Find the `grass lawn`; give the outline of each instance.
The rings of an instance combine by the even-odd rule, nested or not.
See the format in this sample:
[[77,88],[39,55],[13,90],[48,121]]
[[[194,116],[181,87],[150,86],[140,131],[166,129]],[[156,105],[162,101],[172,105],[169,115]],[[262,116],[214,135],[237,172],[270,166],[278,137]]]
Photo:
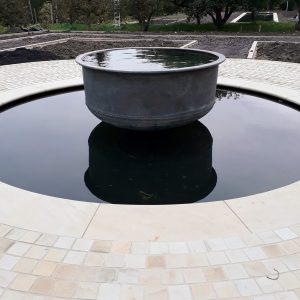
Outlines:
[[[226,32],[290,32],[295,32],[295,22],[269,22],[259,21],[254,23],[228,23],[219,31]],[[92,24],[89,29],[88,26],[84,24],[65,24],[50,24],[48,29],[55,31],[86,31],[88,30],[95,31],[116,32],[114,31],[136,32],[141,31],[139,24],[123,24],[120,28],[115,26],[112,24]],[[207,32],[216,31],[216,30],[213,24],[203,24],[199,25],[195,24],[182,24],[174,23],[176,24],[164,25],[151,25],[149,31],[152,32]]]

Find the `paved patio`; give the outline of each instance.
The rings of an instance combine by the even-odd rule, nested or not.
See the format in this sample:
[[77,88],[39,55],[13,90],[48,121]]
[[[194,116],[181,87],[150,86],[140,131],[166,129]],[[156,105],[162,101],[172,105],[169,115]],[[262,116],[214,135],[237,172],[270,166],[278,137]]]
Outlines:
[[[293,300],[300,299],[300,181],[288,186],[265,193],[243,198],[217,202],[170,206],[127,206],[78,202],[35,194],[0,182],[0,299],[90,299],[113,300],[187,300],[218,299]],[[229,59],[220,68],[219,84],[274,95],[300,105],[300,65],[280,62]],[[0,67],[0,77],[4,79],[0,84],[0,105],[34,94],[55,89],[82,85],[81,70],[73,61],[52,61]]]

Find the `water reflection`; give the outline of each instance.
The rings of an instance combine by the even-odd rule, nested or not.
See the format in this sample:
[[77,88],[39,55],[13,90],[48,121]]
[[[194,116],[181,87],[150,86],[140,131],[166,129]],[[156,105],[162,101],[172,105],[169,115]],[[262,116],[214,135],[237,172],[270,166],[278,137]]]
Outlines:
[[112,70],[141,71],[159,71],[167,69],[172,69],[197,66],[216,61],[218,57],[212,54],[192,51],[185,51],[177,49],[148,49],[126,48],[125,49],[111,50],[104,52],[98,52],[85,56],[83,59],[86,63],[106,68]]
[[89,139],[89,167],[85,174],[85,182],[90,191],[99,198],[110,203],[127,204],[172,204],[196,202],[207,196],[215,187],[217,180],[217,175],[212,166],[212,149],[213,139],[208,129],[198,121],[194,123],[180,128],[156,132],[137,132],[116,128],[104,123],[99,124],[91,133]]
[[228,90],[224,90],[219,88],[219,89],[216,90],[216,100],[219,101],[226,99],[237,100],[241,97],[241,94],[237,92]]

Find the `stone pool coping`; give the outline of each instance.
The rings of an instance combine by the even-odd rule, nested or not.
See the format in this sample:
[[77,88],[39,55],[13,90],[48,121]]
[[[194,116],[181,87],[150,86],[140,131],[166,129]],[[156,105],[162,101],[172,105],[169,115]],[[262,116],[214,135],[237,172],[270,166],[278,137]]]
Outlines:
[[[300,181],[282,188],[265,193],[238,199],[208,203],[165,206],[135,206],[86,203],[46,196],[22,190],[0,182],[0,299],[28,299],[32,300],[49,299],[150,300],[187,300],[220,299],[267,300],[300,299]],[[300,105],[300,64],[234,59],[229,59],[220,68],[218,84],[279,97]],[[28,96],[65,88],[82,86],[81,69],[72,61],[52,61],[14,65],[0,67],[0,76],[5,79],[0,82],[0,106]]]
[[[51,234],[114,240],[150,240],[171,241],[194,240],[209,238],[230,236],[276,229],[295,225],[300,223],[300,181],[290,185],[264,193],[237,199],[208,203],[201,203],[171,206],[126,206],[78,202],[37,194],[10,186],[4,183],[0,183],[0,222],[9,225]],[[234,59],[228,59],[220,68],[218,84],[224,86],[262,93],[266,95],[278,97],[287,101],[300,105],[300,88],[296,82],[300,82],[300,65],[291,63]],[[82,86],[82,79],[81,68],[72,61],[66,60],[22,64],[5,66],[0,67],[0,77],[6,79],[0,83],[0,106],[13,102],[26,96],[30,96],[55,90]],[[209,222],[212,216],[215,216],[213,225]],[[119,226],[120,222],[125,222],[126,226]],[[33,207],[24,212],[24,207]]]

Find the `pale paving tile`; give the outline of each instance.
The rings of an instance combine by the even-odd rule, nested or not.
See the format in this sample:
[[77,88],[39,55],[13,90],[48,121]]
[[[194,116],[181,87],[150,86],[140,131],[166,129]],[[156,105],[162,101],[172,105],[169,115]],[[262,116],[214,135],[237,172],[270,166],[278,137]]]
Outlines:
[[260,239],[262,239],[265,244],[274,243],[280,242],[282,240],[272,231],[268,231],[264,232],[257,233],[257,235],[258,235]]
[[56,262],[61,262],[63,260],[67,253],[67,250],[61,249],[51,248],[48,252],[44,258],[46,260]]
[[131,299],[138,300],[142,300],[143,298],[143,289],[141,286],[131,285],[122,285],[121,288],[120,300],[133,300]]
[[162,280],[162,284],[167,285],[179,284],[183,284],[184,283],[184,279],[182,273],[183,272],[179,269],[172,269],[170,270],[162,270],[161,272]]
[[[300,236],[300,224],[298,224],[296,225],[290,226],[289,228],[295,233],[299,236]],[[0,229],[1,231],[1,226]]]
[[249,259],[243,251],[244,250],[230,250],[225,252],[231,263],[238,263],[245,262],[249,261]]
[[254,279],[242,279],[240,280],[235,280],[234,282],[241,296],[253,296],[261,294],[261,291],[256,283]]
[[165,268],[166,266],[166,261],[165,256],[157,255],[155,256],[148,256],[146,262],[147,269],[148,268]]
[[110,241],[94,241],[92,246],[91,249],[92,252],[107,253],[109,253],[111,250],[112,246],[112,242]]
[[148,285],[154,285],[161,284],[162,278],[162,271],[157,269],[145,269],[140,271],[139,283],[141,284]]
[[287,240],[294,239],[298,237],[295,233],[288,228],[283,228],[281,229],[275,230],[275,233],[283,240]]
[[300,257],[296,255],[289,255],[291,256],[286,256],[281,258],[281,259],[285,265],[290,269],[288,270],[296,270],[300,269]]
[[1,297],[1,300],[23,300],[24,298],[24,294],[21,292],[16,291],[6,290]]
[[78,285],[74,282],[61,280],[57,280],[54,282],[54,286],[52,294],[53,296],[63,298],[71,298],[74,296],[77,286]]
[[36,277],[31,275],[23,274],[19,274],[10,285],[9,288],[14,290],[23,291],[25,292],[30,290],[31,286],[32,286],[36,279]]
[[96,277],[98,269],[95,267],[83,266],[79,266],[77,267],[75,275],[74,280],[78,281],[91,282],[96,282]]
[[271,259],[262,261],[262,262],[266,268],[267,268],[269,272],[273,273],[275,269],[279,271],[279,273],[286,272],[288,271],[288,268],[282,262],[279,258],[274,258],[276,259]]
[[125,255],[119,254],[109,254],[105,256],[107,257],[106,258],[104,262],[104,266],[107,267],[123,267],[125,264]]
[[252,248],[248,248],[244,249],[244,251],[251,261],[252,260],[259,260],[267,258],[266,254],[264,253],[260,247],[250,247]]
[[300,253],[300,247],[295,241],[289,240],[291,241],[285,241],[278,244],[279,245],[289,254],[293,254]]
[[169,252],[172,254],[185,254],[189,253],[189,251],[186,243],[182,242],[172,242],[174,243],[169,243]]
[[[50,299],[50,298],[40,295],[29,294],[27,293],[22,297],[25,297],[21,299],[24,300],[46,300]],[[55,299],[51,297],[52,299],[50,300],[55,300]]]
[[150,242],[149,254],[158,255],[163,254],[167,254],[169,253],[168,244],[169,243],[157,242]]
[[49,234],[42,234],[40,238],[37,240],[36,244],[42,246],[49,247],[53,246],[56,241],[58,238],[58,236]]
[[38,277],[32,286],[30,290],[30,292],[38,294],[47,295],[53,294],[52,293],[54,289],[55,280],[51,278],[48,278]]
[[115,281],[118,276],[117,271],[113,269],[106,269],[98,268],[95,273],[95,281],[101,283],[107,283]]
[[226,274],[229,279],[240,279],[247,278],[249,277],[247,273],[243,267],[242,265],[236,264],[227,264],[229,265],[225,265],[223,268]]
[[36,266],[33,271],[32,274],[40,276],[51,276],[55,269],[57,265],[55,262],[45,261],[40,261]]
[[18,262],[13,269],[13,271],[21,273],[31,273],[35,267],[38,262],[38,260],[36,260],[28,258],[21,258]]
[[88,253],[87,252],[86,260],[85,258],[84,265],[89,266],[99,266],[99,267],[104,265],[104,262],[107,256],[102,253],[92,252]]
[[49,250],[49,248],[47,247],[35,245],[33,245],[27,252],[25,255],[25,257],[35,259],[43,259],[48,252]]
[[11,229],[13,228],[7,225],[1,224],[0,227],[0,237],[2,237],[6,236],[9,232],[9,231],[13,230]]
[[13,229],[7,233],[5,237],[12,240],[16,240],[16,241],[21,239],[24,235],[26,232],[25,230],[17,228],[15,228]]
[[249,275],[250,277],[254,277],[267,276],[269,273],[268,269],[266,267],[262,262],[258,261],[254,262],[250,262],[244,263],[242,264],[244,268]]
[[278,281],[280,285],[284,288],[289,290],[296,289],[300,288],[300,279],[299,279],[292,273],[283,273],[281,274],[280,275]]
[[298,298],[299,300],[300,298],[300,289],[295,289],[294,292]]
[[275,296],[271,294],[268,295],[256,296],[252,299],[255,300],[276,300]]
[[75,238],[69,237],[59,237],[56,242],[55,241],[54,247],[58,248],[67,249],[71,249],[73,244],[75,240]]
[[257,246],[263,244],[263,242],[258,236],[254,234],[249,234],[251,235],[246,235],[242,237],[242,239],[244,242],[248,247],[252,247]]
[[0,287],[4,288],[8,287],[10,283],[14,280],[17,274],[13,272],[9,271],[0,270]]
[[190,287],[187,285],[173,285],[175,286],[170,286],[168,287],[169,299],[172,300],[192,300],[192,296],[191,294]]
[[236,288],[232,282],[228,281],[223,281],[225,282],[221,282],[213,283],[213,286],[215,290],[218,297],[222,299],[239,297],[239,294]]
[[131,246],[131,253],[134,254],[148,254],[149,252],[149,243],[147,242],[133,242]]
[[179,254],[177,255],[166,255],[166,264],[167,268],[183,268],[187,266],[188,256],[188,255],[183,254]]
[[208,252],[207,255],[209,261],[211,265],[216,265],[227,264],[229,261],[227,257],[224,252]]
[[210,239],[206,241],[207,245],[208,245],[208,249],[210,249],[212,251],[218,251],[227,250],[227,246],[224,240],[222,239]]
[[133,268],[138,269],[147,267],[146,266],[146,255],[139,255],[127,254],[125,257],[125,267],[128,268]]
[[[96,299],[98,292],[99,284],[95,283],[87,282],[78,282],[77,289],[74,296],[75,298],[84,299]],[[110,299],[109,297],[108,299]]]
[[227,275],[225,273],[223,268],[221,267],[209,267],[203,269],[203,272],[207,281],[211,282],[220,281],[224,281],[228,279]]
[[53,274],[51,275],[55,278],[67,280],[74,280],[78,272],[79,268],[79,266],[73,265],[61,264],[63,265],[58,265]]
[[169,300],[168,294],[168,290],[166,286],[156,285],[152,285],[148,286],[145,286],[144,289],[143,299],[146,300]]
[[21,257],[17,257],[9,255],[3,255],[0,259],[0,269],[8,270],[12,270],[15,266],[19,260],[20,258]]
[[294,271],[293,273],[299,280],[300,278],[300,270],[296,270],[298,271]]
[[265,277],[260,277],[262,278],[256,278],[256,281],[259,286],[263,292],[267,294],[269,293],[273,293],[278,292],[283,290],[282,286],[281,286],[277,280],[271,280]]
[[101,284],[99,290],[97,297],[97,300],[120,300],[121,289],[120,285],[116,284]]
[[82,251],[90,251],[91,248],[93,244],[93,241],[88,239],[77,239],[74,244],[72,248],[73,250]]
[[83,263],[85,259],[86,255],[86,253],[85,252],[73,251],[69,251],[65,257],[63,261],[64,263],[69,264],[75,264],[79,265]]
[[186,261],[185,267],[200,267],[209,266],[209,262],[207,258],[206,254],[202,253],[196,253],[186,256],[185,263]]
[[205,242],[199,241],[191,241],[193,242],[188,242],[188,246],[190,250],[191,253],[203,253],[207,252],[207,249],[205,244],[203,243]]
[[295,293],[291,291],[287,291],[285,292],[277,293],[275,296],[277,300],[297,300],[299,299]]
[[124,283],[129,284],[138,284],[139,280],[139,274],[140,274],[138,270],[130,269],[122,269],[119,271],[118,278],[117,282],[124,284]]
[[0,298],[1,296],[4,292],[4,289],[0,287]]
[[193,268],[191,269],[186,269],[182,270],[182,271],[184,278],[185,282],[189,284],[196,283],[201,283],[206,282],[206,279],[203,272],[201,268]]
[[281,256],[287,255],[286,251],[283,248],[278,245],[266,245],[261,247],[263,251],[269,258]]
[[230,237],[232,238],[228,238],[224,239],[226,245],[228,249],[232,250],[236,249],[245,248],[246,246],[244,242],[243,242],[241,238],[237,237]]
[[195,284],[191,285],[191,290],[193,298],[193,300],[203,300],[216,299],[216,295],[214,290],[212,286],[212,284],[206,283],[201,283],[199,284]]
[[111,251],[112,253],[121,254],[128,254],[131,248],[131,242],[123,242],[115,241],[113,242],[112,243]]
[[28,231],[22,236],[24,237],[20,238],[20,241],[28,243],[35,243],[41,235],[41,233],[36,232],[32,231]]
[[11,240],[3,238],[0,238],[0,254],[3,253],[5,253],[15,242]]
[[6,253],[12,255],[18,256],[22,256],[28,251],[31,246],[32,245],[25,243],[21,242],[17,242],[11,246],[7,251]]

